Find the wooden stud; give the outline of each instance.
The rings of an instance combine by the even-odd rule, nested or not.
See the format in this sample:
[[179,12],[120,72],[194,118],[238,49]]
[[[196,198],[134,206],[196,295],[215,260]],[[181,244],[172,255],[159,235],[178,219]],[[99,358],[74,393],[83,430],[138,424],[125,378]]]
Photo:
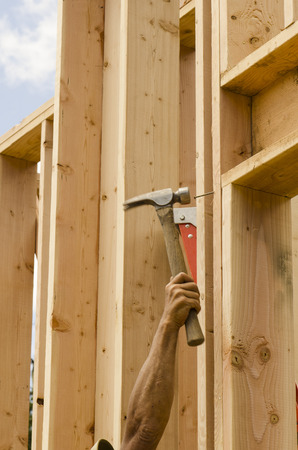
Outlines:
[[40,166],[39,201],[38,246],[37,254],[38,266],[36,301],[35,353],[34,362],[33,408],[32,443],[32,449],[35,450],[42,448],[42,442],[44,391],[46,334],[46,328],[48,284],[50,221],[51,187],[52,167],[53,129],[53,121],[46,120],[42,124],[40,157],[41,161]]
[[105,0],[105,26],[103,84],[102,140],[101,162],[100,211],[99,257],[98,298],[97,343],[96,385],[95,410],[95,440],[105,438],[116,448],[114,435],[119,428],[120,417],[115,417],[122,399],[115,397],[116,382],[121,378],[121,372],[117,374],[116,367],[117,357],[121,359],[121,340],[116,348],[116,330],[119,325],[116,292],[117,258],[119,258],[117,239],[117,224],[119,209],[122,210],[122,205],[118,205],[118,177],[119,125],[120,118],[119,114],[120,64],[120,0]]
[[0,382],[1,391],[0,400],[0,447],[6,449],[11,448],[20,449],[28,446],[29,401],[31,350],[32,310],[34,251],[35,247],[35,228],[36,164],[31,163],[0,155],[0,199],[1,215],[0,226],[1,244],[0,296],[1,310],[0,343],[1,347]]
[[[114,448],[119,448],[125,424],[129,397],[140,368],[146,358],[158,323],[163,310],[164,287],[170,277],[169,268],[161,229],[154,208],[146,206],[124,213],[122,205],[125,199],[153,190],[169,187],[177,189],[179,181],[179,130],[178,114],[179,104],[179,9],[173,2],[140,2],[136,0],[113,2],[108,6],[110,14],[114,14],[116,30],[120,30],[119,63],[117,59],[118,48],[111,54],[112,37],[107,35],[116,31],[106,28],[106,38],[109,43],[106,64],[105,83],[111,83],[112,78],[118,85],[119,98],[108,87],[107,102],[111,101],[109,110],[119,114],[115,125],[105,132],[105,167],[113,167],[111,178],[118,183],[105,182],[106,210],[111,212],[111,225],[116,226],[115,233],[116,257],[101,248],[100,258],[105,255],[107,268],[110,263],[114,272],[108,282],[108,286],[99,292],[99,302],[111,302],[107,307],[102,303],[100,307],[101,313],[111,317],[111,333],[100,332],[98,343],[99,354],[105,348],[109,366],[114,368],[115,378],[109,381],[102,376],[98,378],[98,392],[107,393],[101,405],[111,400],[111,417],[106,420],[98,419],[98,414],[107,414],[99,409],[96,420],[101,422],[96,433],[112,436]],[[177,444],[178,426],[177,400],[176,399],[172,415],[159,449],[175,448]],[[117,147],[109,156],[109,140],[113,131],[117,136],[110,142]],[[98,318],[98,328],[107,319],[103,316]],[[101,261],[100,280],[106,269]],[[108,292],[108,298],[102,298],[102,292]],[[107,431],[101,428],[105,421]],[[117,19],[120,10],[120,25]],[[111,383],[106,392],[107,383]],[[110,15],[108,20],[113,22]],[[99,360],[104,361],[103,355]]]
[[224,438],[223,447],[232,450],[242,448],[244,444],[251,448],[259,447],[274,449],[286,448],[293,450],[297,447],[295,423],[294,366],[291,236],[290,200],[281,197],[237,186],[229,185],[223,190],[223,347],[224,365],[223,382]]
[[296,68],[280,78],[274,83],[252,98],[252,125],[253,153],[256,153],[281,140],[291,134],[297,132],[298,126],[298,120],[296,112],[298,107],[298,70]]
[[18,125],[17,125],[0,137],[0,153],[18,158],[36,162],[40,161],[40,149],[41,129],[41,125],[44,120],[53,120],[54,106],[54,100],[51,99],[27,117]]
[[232,182],[240,185],[291,198],[298,194],[297,178],[298,162],[298,130],[290,135],[258,153],[246,161],[226,173],[222,177],[222,185],[225,186]]
[[[209,449],[214,448],[214,355],[213,303],[213,248],[212,215],[213,195],[197,198],[197,278],[201,296],[201,303],[202,309],[200,319],[204,332],[205,338],[205,345],[198,347],[198,449]],[[211,89],[211,6],[209,1],[199,0],[196,3],[196,90],[195,94],[196,98],[196,196],[213,191],[212,166],[211,118],[211,104],[212,100]]]
[[233,68],[222,75],[221,82],[221,86],[225,88],[241,94],[250,96],[255,95],[263,89],[278,79],[282,75],[296,67],[298,63],[298,23],[297,21],[272,39],[248,56],[242,60]]
[[83,2],[59,0],[58,5],[58,49],[54,120],[53,166],[51,207],[49,277],[45,372],[44,419],[42,449],[88,449],[92,447],[94,435],[95,382],[97,294],[98,288],[99,184],[100,158],[103,34],[103,24],[104,2],[88,0]]
[[270,0],[262,3],[261,5],[253,0],[226,0],[221,3],[221,29],[220,31],[222,44],[221,53],[221,72],[229,70],[246,57],[262,46],[268,41],[278,34],[284,27],[283,7],[283,2],[277,2]]
[[297,196],[291,200],[292,214],[292,246],[293,268],[293,288],[294,310],[294,331],[295,353],[295,380],[298,385],[298,344],[297,346],[298,338],[298,198]]
[[182,46],[191,48],[195,49],[195,0],[192,0],[184,6],[180,11],[180,42]]
[[223,448],[224,431],[223,426],[223,367],[218,361],[222,361],[222,251],[222,210],[221,187],[221,175],[250,157],[251,153],[251,98],[222,90],[221,81],[220,58],[221,52],[226,51],[223,47],[224,43],[220,34],[221,25],[220,8],[222,3],[217,0],[213,0],[212,5],[212,67],[211,71],[212,87],[212,159],[213,181],[213,254],[214,318],[214,367],[214,449],[219,450]]
[[[189,48],[180,46],[180,158],[179,182],[180,186],[188,186],[191,194],[191,202],[190,206],[195,206],[196,178],[196,133],[195,110],[195,51]],[[179,449],[193,449],[197,447],[198,437],[198,431],[197,427],[198,419],[198,410],[197,406],[198,398],[197,375],[197,354],[195,350],[187,345],[184,327],[179,334],[179,349],[177,354],[178,364],[178,397],[179,419]]]

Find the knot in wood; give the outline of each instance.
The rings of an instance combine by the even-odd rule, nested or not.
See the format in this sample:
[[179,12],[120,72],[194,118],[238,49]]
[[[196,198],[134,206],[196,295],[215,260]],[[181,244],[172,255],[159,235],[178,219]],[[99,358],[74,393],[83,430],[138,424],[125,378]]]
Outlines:
[[265,363],[268,362],[271,357],[271,353],[269,348],[267,347],[262,347],[260,350],[259,354],[261,361]]
[[271,424],[275,425],[276,424],[279,422],[279,418],[277,414],[271,414],[270,420]]
[[243,368],[244,364],[243,358],[241,355],[241,354],[234,350],[232,350],[231,355],[231,362],[232,366],[240,370]]

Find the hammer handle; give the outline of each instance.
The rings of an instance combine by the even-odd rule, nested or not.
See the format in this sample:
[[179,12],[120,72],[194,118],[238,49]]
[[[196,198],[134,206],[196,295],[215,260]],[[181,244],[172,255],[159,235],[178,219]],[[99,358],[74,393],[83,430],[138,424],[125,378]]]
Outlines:
[[[173,213],[173,207],[167,207],[156,210],[163,229],[164,236],[168,258],[172,276],[174,276],[181,272],[185,272],[187,271],[179,240],[179,232],[177,227],[174,222]],[[188,317],[185,323],[188,346],[196,346],[202,344],[204,341],[204,337],[198,319],[196,309],[191,309]]]

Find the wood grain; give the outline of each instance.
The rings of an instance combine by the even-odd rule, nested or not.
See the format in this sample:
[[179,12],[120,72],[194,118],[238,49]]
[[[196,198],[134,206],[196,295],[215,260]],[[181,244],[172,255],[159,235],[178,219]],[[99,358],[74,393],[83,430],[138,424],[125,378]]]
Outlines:
[[48,305],[46,346],[43,444],[42,449],[90,449],[94,442],[95,374],[96,348],[96,320],[98,285],[99,186],[101,123],[102,68],[103,64],[102,44],[103,32],[103,1],[73,1],[65,2],[61,0],[58,4],[58,43],[54,121],[53,167],[51,209]]
[[222,3],[221,14],[222,25],[221,29],[222,53],[221,57],[222,61],[221,70],[223,72],[229,70],[242,60],[275,36],[284,28],[284,10],[283,2],[276,2],[272,0],[262,1],[257,2],[253,0],[228,0]]
[[293,71],[289,72],[267,88],[263,90],[257,95],[252,98],[252,129],[253,153],[256,153],[281,140],[298,129],[298,120],[296,112],[298,107],[298,70],[294,69]]
[[221,83],[222,87],[233,91],[239,93],[250,96],[255,95],[263,89],[275,81],[280,77],[296,67],[298,62],[298,22],[294,22],[293,24],[273,38],[250,55],[243,59],[233,68],[222,74]]
[[[179,160],[179,186],[189,186],[191,197],[191,206],[195,205],[194,197],[196,190],[196,153],[195,90],[195,50],[180,46],[180,133],[179,137],[180,141]],[[197,404],[198,400],[197,377],[197,352],[186,344],[185,331],[181,330],[179,337],[179,343],[177,356],[178,362],[178,397],[179,419],[179,449],[184,450],[197,448],[198,434],[198,411]]]
[[3,154],[30,161],[38,162],[40,159],[40,149],[41,129],[41,125],[44,120],[53,120],[54,104],[54,100],[51,99],[24,119],[21,123],[15,126],[1,137],[0,138],[0,153]]
[[[198,198],[196,202],[197,208],[197,279],[201,297],[201,305],[202,309],[199,318],[205,337],[205,344],[198,348],[197,386],[198,392],[198,449],[214,449],[214,358],[213,285],[213,229],[212,225],[213,213],[213,194],[205,197]],[[196,8],[197,17],[196,26],[196,79],[195,83],[196,111],[196,196],[213,190],[212,161],[212,148],[211,125],[212,120],[211,67],[211,5],[209,1],[196,1]]]
[[222,176],[222,185],[225,186],[231,183],[237,184],[266,192],[284,196],[291,198],[298,194],[297,178],[298,162],[298,130],[258,153],[229,171]]
[[236,186],[230,185],[223,189],[223,332],[224,402],[224,448],[234,449],[265,448],[276,449],[285,448],[293,450],[297,447],[295,424],[294,368],[293,309],[291,241],[291,224],[290,201],[281,197]]
[[50,217],[51,193],[52,163],[53,125],[52,121],[47,120],[42,123],[40,151],[40,156],[41,160],[40,165],[39,202],[39,211],[38,236],[37,255],[38,265],[36,295],[35,341],[34,364],[33,406],[32,443],[32,449],[35,450],[42,448],[42,438],[43,420],[44,398],[45,360],[47,314],[48,296],[48,279],[49,257]]
[[36,164],[0,155],[0,205],[1,209],[0,232],[1,237],[0,246],[1,250],[0,293],[1,322],[0,331],[0,352],[1,356],[0,373],[0,447],[4,449],[12,448],[20,450],[28,446],[29,402],[30,369],[31,359],[31,344],[34,258],[35,240],[35,232],[36,172]]
[[298,338],[298,198],[297,196],[291,200],[292,224],[292,246],[293,268],[293,288],[294,310],[294,331],[295,353],[295,380],[298,385],[298,344],[297,346]]

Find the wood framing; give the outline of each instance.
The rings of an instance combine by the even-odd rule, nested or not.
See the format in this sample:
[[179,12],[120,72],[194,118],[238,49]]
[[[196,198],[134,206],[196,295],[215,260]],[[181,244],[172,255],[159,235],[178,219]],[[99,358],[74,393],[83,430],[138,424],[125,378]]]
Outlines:
[[44,416],[42,449],[58,449],[91,448],[93,444],[94,426],[97,289],[98,261],[100,144],[103,50],[102,46],[103,30],[104,2],[90,0],[82,2],[73,1],[65,2],[61,0],[58,4],[58,50],[55,97],[52,190],[51,205],[49,275],[45,373]]
[[0,153],[6,155],[30,161],[37,162],[40,160],[41,123],[45,120],[53,120],[54,106],[54,99],[51,99],[23,120],[20,124],[15,126],[1,137],[0,146]]
[[0,302],[1,312],[0,341],[1,351],[0,378],[1,393],[0,400],[0,447],[20,449],[28,446],[29,397],[31,350],[32,308],[33,275],[35,238],[36,164],[1,155],[0,160],[0,200],[1,214],[0,229],[1,241]]
[[[196,449],[214,449],[214,345],[213,300],[213,234],[212,225],[213,193],[207,196],[198,198],[196,203],[197,207],[197,280],[201,295],[201,307],[200,320],[204,330],[205,344],[198,348],[198,442]],[[211,5],[209,1],[196,0],[196,79],[195,83],[196,107],[196,195],[213,192],[211,121],[212,117],[211,110]]]
[[53,128],[53,121],[45,120],[42,124],[40,158],[39,208],[38,213],[39,219],[38,223],[37,250],[38,272],[37,276],[36,299],[35,338],[34,369],[33,402],[32,441],[32,450],[42,449],[43,412],[44,408],[44,390],[45,368],[46,333],[47,323],[48,287],[49,254],[50,226],[51,189],[52,169]]
[[55,97],[0,138],[1,266],[1,302],[0,427],[0,448],[19,448],[27,446],[34,239],[35,233],[36,161],[41,163],[39,194],[37,311],[33,411],[33,450],[89,450],[96,439],[107,439],[119,450],[126,422],[129,397],[141,367],[147,356],[164,307],[164,288],[170,273],[161,227],[153,207],[148,205],[124,212],[123,203],[129,197],[168,187],[188,186],[197,209],[197,279],[201,295],[200,319],[206,343],[197,349],[186,347],[184,328],[180,334],[177,354],[176,389],[171,418],[157,450],[297,450],[294,390],[298,372],[297,330],[298,326],[297,277],[298,119],[298,6],[295,0],[211,0],[145,0],[58,0],[58,47]]
[[[196,126],[195,69],[195,50],[188,47],[180,45],[180,134],[179,138],[180,144],[179,159],[180,163],[179,172],[179,186],[189,186],[191,196],[191,206],[195,206],[196,178]],[[179,339],[179,345],[177,354],[178,364],[178,386],[179,434],[178,448],[184,449],[188,449],[196,448],[198,437],[198,410],[197,406],[198,402],[197,367],[197,355],[193,348],[188,347],[185,337],[185,330],[181,329]]]
[[298,444],[295,430],[294,357],[292,288],[291,229],[291,213],[290,200],[274,195],[238,186],[228,185],[223,192],[223,376],[223,418],[224,434],[223,447],[229,449],[265,447],[272,449],[288,448],[293,450]]
[[[115,226],[116,261],[106,246],[100,247],[100,266],[99,279],[105,279],[104,274],[112,267],[107,287],[99,285],[99,311],[107,310],[111,329],[107,335],[100,332],[98,342],[98,370],[108,358],[108,367],[114,366],[115,379],[109,380],[99,373],[97,395],[101,397],[100,406],[111,411],[106,421],[97,416],[96,438],[105,433],[100,424],[107,423],[108,435],[115,448],[119,448],[126,418],[129,397],[137,375],[147,355],[163,309],[164,287],[170,276],[161,229],[154,209],[149,206],[126,212],[125,217],[122,206],[124,199],[153,190],[179,185],[179,162],[178,116],[179,104],[179,10],[173,2],[142,2],[131,0],[126,2],[106,2],[108,23],[120,23],[117,47],[112,48],[114,29],[106,27],[105,83],[107,87],[103,117],[106,124],[111,111],[118,112],[116,132],[107,126],[103,136],[102,162],[111,169],[110,180],[103,179],[101,198],[106,215],[101,226],[105,229]],[[175,448],[178,441],[178,417],[176,400],[167,430],[160,445],[160,449]],[[99,313],[98,329],[104,329],[106,318]],[[112,152],[107,139],[112,133],[117,134],[112,142]],[[112,80],[116,81],[116,91],[113,93]],[[107,235],[112,237],[113,232],[111,228]],[[100,407],[96,414],[103,413]]]

